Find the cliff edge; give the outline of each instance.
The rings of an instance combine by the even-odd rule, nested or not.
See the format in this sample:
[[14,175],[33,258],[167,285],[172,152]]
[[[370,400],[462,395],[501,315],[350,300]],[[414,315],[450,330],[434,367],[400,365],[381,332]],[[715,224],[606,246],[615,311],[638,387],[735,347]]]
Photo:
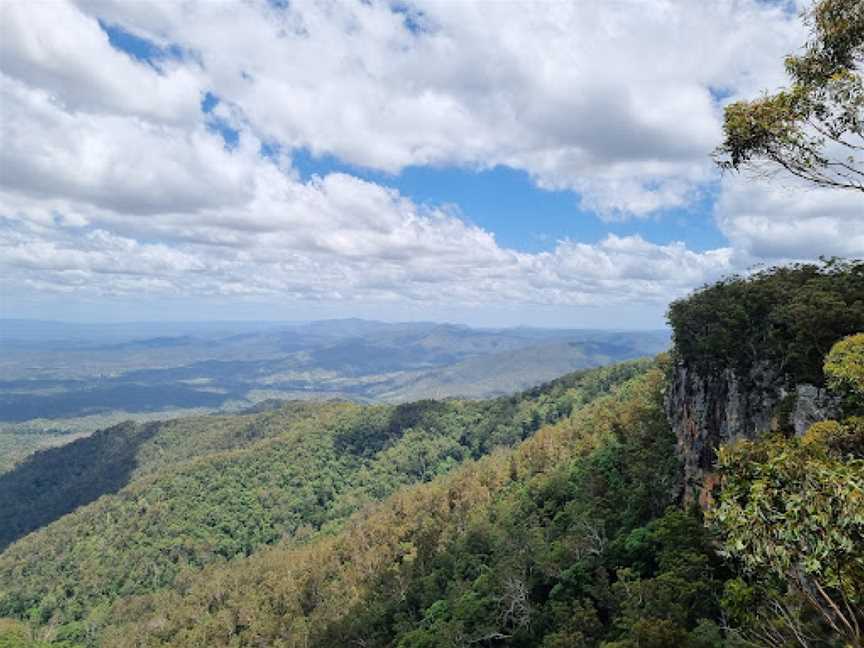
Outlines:
[[766,270],[747,277],[733,276],[672,304],[668,313],[675,345],[665,397],[666,415],[677,437],[678,452],[683,465],[682,496],[686,503],[697,497],[705,507],[718,480],[713,470],[719,446],[741,438],[754,439],[772,431],[789,435],[804,433],[813,422],[838,416],[839,402],[824,387],[822,359],[837,339],[864,330],[864,263],[831,261],[818,265],[800,265]]

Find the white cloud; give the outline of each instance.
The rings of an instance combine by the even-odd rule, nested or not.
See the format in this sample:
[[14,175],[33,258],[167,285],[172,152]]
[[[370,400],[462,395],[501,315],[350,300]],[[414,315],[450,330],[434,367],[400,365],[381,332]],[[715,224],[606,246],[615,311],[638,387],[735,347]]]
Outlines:
[[742,263],[758,261],[780,262],[790,260],[811,260],[820,255],[828,256],[861,257],[864,253],[864,203],[859,192],[807,187],[795,179],[778,177],[770,181],[761,181],[738,176],[725,178],[717,209],[718,225],[736,249]]
[[[5,214],[0,261],[6,268],[5,283],[41,286],[51,279],[61,286],[76,285],[83,293],[121,295],[141,289],[132,278],[147,279],[147,291],[172,295],[269,294],[307,300],[390,301],[470,305],[511,303],[574,305],[661,302],[729,269],[729,250],[698,254],[679,244],[657,246],[636,237],[608,237],[594,246],[562,240],[552,252],[527,254],[500,247],[490,233],[439,210],[418,207],[394,191],[346,175],[334,174],[305,183],[282,176],[278,187],[271,186],[271,200],[260,198],[242,210],[202,210],[191,223],[187,214],[146,218],[92,210],[85,225],[64,222],[65,207],[57,203],[47,215],[19,200],[13,213]],[[82,208],[68,206],[73,214]]]
[[165,62],[157,75],[151,67],[113,49],[107,36],[93,17],[85,15],[66,1],[35,0],[31,2],[13,0],[0,3],[0,24],[3,36],[0,40],[0,59],[4,73],[28,84],[42,88],[46,94],[69,110],[140,116],[168,122],[193,122],[199,117],[203,78],[196,66]]
[[[781,55],[801,40],[800,25],[776,7],[752,0],[707,3],[666,1],[526,5],[420,2],[409,12],[417,30],[386,3],[292,2],[286,12],[265,2],[135,3],[100,0],[3,3],[0,40],[0,264],[2,289],[82,295],[268,296],[273,299],[392,303],[584,305],[659,304],[756,257],[795,256],[820,235],[820,251],[859,247],[854,213],[828,196],[791,203],[785,193],[724,183],[717,219],[731,245],[708,251],[693,251],[681,242],[658,246],[637,236],[608,236],[595,243],[562,240],[550,251],[531,254],[502,247],[491,232],[467,223],[444,208],[416,204],[393,190],[340,172],[303,182],[291,168],[290,151],[301,147],[354,164],[395,172],[409,165],[509,166],[527,171],[541,187],[579,191],[584,206],[608,218],[622,218],[690,204],[716,180],[706,155],[719,139],[720,107],[711,92],[747,96],[781,81]],[[165,45],[179,44],[188,56],[150,67],[111,47],[98,18]],[[199,108],[206,91],[221,97],[216,112],[240,134],[236,147],[227,148]],[[258,154],[262,141],[277,141],[286,153],[276,163]],[[803,215],[796,226],[783,228],[783,208]],[[841,210],[826,227],[822,209]]]
[[[617,216],[642,214],[687,203],[710,172],[709,154],[719,140],[720,109],[711,91],[747,96],[782,81],[782,57],[802,41],[802,26],[782,5],[747,0],[704,3],[666,0],[532,5],[518,2],[450,3],[421,0],[404,13],[394,12],[388,2],[294,2],[279,10],[263,1],[244,3],[122,3],[109,0],[81,0],[85,10],[165,41],[180,43],[199,55],[212,87],[261,138],[272,137],[289,147],[306,147],[318,154],[331,154],[349,163],[395,172],[409,165],[454,164],[480,168],[503,164],[528,171],[542,187],[579,190],[588,206]],[[407,15],[421,28],[409,29]]]
[[252,177],[258,149],[254,142],[234,153],[226,152],[221,137],[208,133],[203,123],[184,128],[124,115],[70,111],[45,90],[32,87],[0,74],[0,104],[4,113],[0,129],[0,185],[36,196],[69,198],[127,213],[151,213],[170,210],[194,211],[204,206],[227,205],[249,202],[253,194]]

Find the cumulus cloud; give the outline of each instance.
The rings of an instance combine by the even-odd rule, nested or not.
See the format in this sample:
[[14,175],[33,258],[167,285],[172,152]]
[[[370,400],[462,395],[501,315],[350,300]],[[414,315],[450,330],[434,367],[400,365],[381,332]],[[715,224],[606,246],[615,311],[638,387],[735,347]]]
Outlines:
[[122,115],[68,110],[62,102],[42,88],[35,88],[0,74],[0,103],[3,107],[0,155],[0,185],[22,192],[45,197],[63,196],[128,213],[152,213],[170,210],[193,211],[205,206],[239,204],[252,198],[252,175],[258,148],[227,152],[221,138],[208,132],[203,123],[185,128]]
[[[4,289],[84,295],[268,296],[277,299],[414,303],[588,305],[661,303],[759,256],[799,256],[818,229],[827,249],[858,249],[854,209],[825,194],[794,201],[781,191],[723,184],[717,218],[731,245],[697,252],[680,242],[658,245],[637,236],[608,236],[592,244],[562,239],[552,250],[530,254],[502,246],[490,231],[470,224],[445,208],[418,204],[390,188],[340,172],[304,180],[292,167],[291,153],[301,148],[351,164],[394,173],[408,166],[455,165],[477,170],[502,165],[526,171],[542,188],[571,190],[603,218],[629,218],[692,203],[716,180],[706,156],[718,139],[722,102],[781,82],[781,55],[801,39],[799,22],[776,5],[749,0],[709,3],[657,1],[541,5],[418,2],[396,9],[388,3],[294,2],[283,8],[267,2],[135,3],[106,0],[48,3],[6,2],[0,20],[0,262]],[[185,54],[150,65],[112,47],[100,20]],[[213,122],[216,118],[236,131],[236,142],[226,142]],[[783,230],[782,209],[802,215],[795,227]],[[817,220],[828,210],[839,210],[831,230]],[[275,143],[282,152],[277,158],[261,156],[262,145]],[[202,112],[206,96],[219,97],[212,112]]]
[[334,156],[353,164],[394,172],[410,165],[455,164],[478,169],[503,164],[529,172],[541,187],[577,190],[589,206],[611,216],[641,215],[690,202],[710,172],[708,155],[719,140],[720,93],[726,101],[777,85],[783,78],[782,57],[803,40],[801,22],[780,3],[729,0],[707,3],[661,0],[535,5],[517,2],[453,3],[419,0],[396,12],[390,2],[294,2],[278,7],[264,1],[244,3],[128,3],[111,0],[80,0],[86,12],[131,27],[158,41],[179,43],[197,53],[214,92],[235,108],[237,118],[264,138]]
[[551,252],[528,254],[500,247],[492,234],[440,210],[416,205],[396,192],[341,173],[303,183],[285,176],[273,176],[269,197],[261,196],[241,210],[204,209],[191,220],[188,214],[144,218],[91,209],[85,221],[74,216],[87,208],[57,202],[44,212],[28,201],[0,195],[4,203],[16,205],[2,223],[0,262],[8,268],[3,281],[42,289],[50,279],[62,290],[72,286],[92,295],[124,295],[142,291],[170,295],[274,295],[306,300],[385,301],[470,304],[503,303],[577,305],[662,301],[730,268],[728,249],[698,255],[679,243],[660,247],[637,237],[609,236],[595,246],[562,240]]
[[[195,66],[166,62],[156,75],[150,66],[132,59],[111,46],[107,35],[92,16],[87,16],[65,1],[51,2],[24,2],[14,0],[0,4],[0,22],[3,37],[0,41],[0,59],[4,73],[25,83],[42,88],[47,95],[71,111],[86,110],[92,112],[150,117],[167,122],[190,122],[198,119],[203,76]],[[6,107],[3,112],[15,113],[15,108]]]
[[734,246],[741,263],[758,261],[779,262],[793,260],[811,260],[818,256],[860,257],[864,252],[864,205],[858,192],[806,186],[793,178],[778,177],[771,182],[761,182],[741,177],[726,178],[717,207],[718,225]]

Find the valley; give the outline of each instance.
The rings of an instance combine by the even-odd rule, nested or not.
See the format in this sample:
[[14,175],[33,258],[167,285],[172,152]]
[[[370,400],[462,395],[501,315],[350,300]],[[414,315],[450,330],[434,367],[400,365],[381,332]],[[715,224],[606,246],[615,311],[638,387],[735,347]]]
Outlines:
[[[346,400],[266,400],[242,412],[187,416],[165,421],[123,422],[56,448],[42,449],[0,474],[0,640],[15,648],[338,646],[441,648],[473,646],[738,648],[758,643],[767,627],[784,643],[803,631],[827,647],[852,637],[863,592],[860,568],[864,543],[864,440],[864,263],[835,262],[783,267],[723,280],[669,306],[674,348],[657,356],[573,372],[531,388],[495,398],[424,399],[392,404]],[[316,361],[343,370],[354,341],[324,346]],[[502,375],[526,353],[557,366],[530,344],[493,363]],[[383,371],[417,356],[408,348],[392,358],[368,356],[368,366]],[[848,610],[836,612],[806,595],[818,583],[828,602],[851,601]],[[632,334],[590,332],[582,344],[608,344]],[[439,371],[457,386],[471,357]],[[486,334],[473,348],[503,345]],[[802,434],[794,430],[805,413],[811,420]],[[561,341],[544,339],[541,344],[560,350]]]
[[488,330],[436,323],[388,323],[359,320],[336,320],[296,324],[260,323],[221,323],[86,325],[6,320],[0,322],[0,446],[4,450],[0,471],[37,448],[56,445],[125,420],[149,421],[208,412],[237,412],[270,400],[348,400],[356,402],[396,403],[425,398],[485,398],[515,392],[574,370],[657,354],[668,346],[670,336],[664,331],[618,331],[531,329]]

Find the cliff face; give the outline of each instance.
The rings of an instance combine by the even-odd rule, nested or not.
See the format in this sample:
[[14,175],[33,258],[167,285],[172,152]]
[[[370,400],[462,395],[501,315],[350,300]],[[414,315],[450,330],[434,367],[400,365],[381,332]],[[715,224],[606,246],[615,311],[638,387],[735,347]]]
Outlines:
[[783,427],[801,435],[815,421],[837,416],[837,402],[823,390],[806,383],[788,389],[784,377],[778,374],[770,363],[758,364],[742,376],[729,369],[707,377],[702,375],[680,360],[674,365],[665,397],[665,406],[668,419],[677,436],[678,452],[684,467],[683,498],[688,503],[695,495],[704,506],[708,504],[716,479],[714,468],[717,450],[721,445],[740,438],[754,439],[771,430]]
[[817,386],[823,379],[823,361],[835,343],[845,337],[864,330],[864,261],[829,261],[819,265],[803,264],[765,269],[748,276],[731,276],[670,304],[668,315],[674,342],[673,364],[665,402],[667,416],[677,436],[679,453],[684,464],[684,499],[692,499],[694,492],[707,502],[711,495],[717,448],[738,438],[756,439],[775,427],[786,434],[803,434],[814,421],[838,417],[838,403]]

